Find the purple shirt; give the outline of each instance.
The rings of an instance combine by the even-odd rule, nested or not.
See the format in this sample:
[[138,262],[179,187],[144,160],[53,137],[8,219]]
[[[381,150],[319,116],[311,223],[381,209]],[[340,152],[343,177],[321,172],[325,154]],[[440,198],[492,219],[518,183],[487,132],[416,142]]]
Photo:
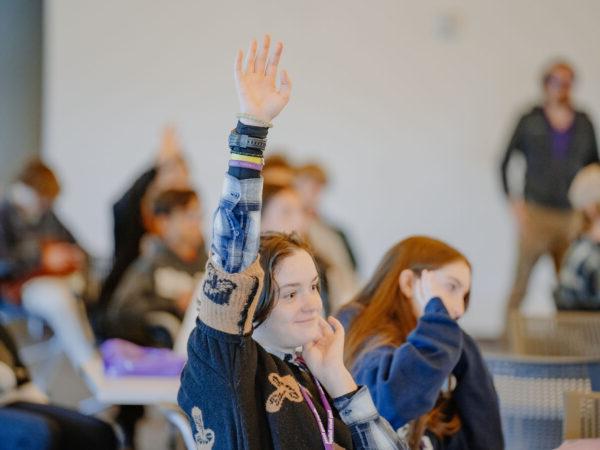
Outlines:
[[570,127],[562,131],[551,128],[551,142],[553,155],[555,159],[565,159],[572,139],[573,133],[573,126],[571,125]]

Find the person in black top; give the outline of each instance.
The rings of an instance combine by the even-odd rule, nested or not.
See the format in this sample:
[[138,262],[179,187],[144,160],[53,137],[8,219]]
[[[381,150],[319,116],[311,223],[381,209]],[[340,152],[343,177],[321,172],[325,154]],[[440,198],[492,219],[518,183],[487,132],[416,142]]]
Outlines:
[[111,299],[123,276],[129,267],[140,255],[143,235],[153,231],[151,216],[151,203],[158,193],[168,189],[185,189],[190,187],[189,172],[173,127],[166,127],[163,133],[161,145],[155,164],[139,176],[134,182],[113,206],[114,236],[114,251],[112,267],[103,284],[99,298],[96,325],[96,331],[102,336],[106,331],[106,327],[104,315]]
[[[508,199],[519,228],[518,256],[513,284],[506,310],[506,324],[512,312],[518,310],[526,293],[530,273],[541,256],[548,254],[552,257],[557,273],[560,267],[563,257],[578,229],[578,222],[568,199],[568,189],[577,172],[588,164],[598,161],[598,150],[593,125],[586,114],[575,109],[571,100],[571,90],[575,77],[574,69],[563,61],[551,65],[543,77],[544,102],[520,118],[501,163],[501,175],[504,191]],[[521,195],[510,187],[508,172],[511,157],[518,152],[522,154],[526,163],[524,191]]]

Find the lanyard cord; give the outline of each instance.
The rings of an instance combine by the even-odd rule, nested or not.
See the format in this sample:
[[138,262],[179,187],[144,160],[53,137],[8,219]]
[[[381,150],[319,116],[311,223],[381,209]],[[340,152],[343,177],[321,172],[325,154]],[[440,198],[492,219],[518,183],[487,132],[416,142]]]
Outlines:
[[[303,386],[299,384],[301,392],[318,425],[325,450],[329,450],[333,449],[334,437],[334,421],[332,408],[318,380],[311,374],[311,375],[319,392],[321,402],[327,414],[327,431],[326,431],[316,408],[312,400],[310,392]],[[310,374],[303,359],[302,360],[299,356],[295,361],[299,366]]]

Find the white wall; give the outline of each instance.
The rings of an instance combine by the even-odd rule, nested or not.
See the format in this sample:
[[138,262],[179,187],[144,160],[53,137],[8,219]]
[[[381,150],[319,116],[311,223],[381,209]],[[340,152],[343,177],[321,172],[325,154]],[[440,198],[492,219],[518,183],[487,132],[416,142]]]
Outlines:
[[[463,324],[474,333],[491,336],[501,328],[501,313],[511,275],[514,229],[500,192],[497,164],[517,114],[537,98],[540,67],[555,55],[566,55],[581,74],[576,96],[593,117],[600,120],[600,60],[598,56],[600,5],[599,1],[519,0],[441,0],[425,2],[386,0],[365,2],[361,0],[239,1],[56,0],[47,2],[44,149],[66,185],[60,207],[85,245],[98,254],[108,255],[111,247],[110,204],[126,185],[152,159],[162,123],[176,122],[193,163],[195,178],[211,210],[215,207],[227,158],[226,137],[238,108],[232,78],[234,51],[265,31],[287,43],[283,66],[289,69],[294,82],[293,98],[270,135],[270,147],[288,150],[299,159],[319,157],[331,170],[336,180],[326,201],[332,216],[347,227],[359,250],[367,276],[387,247],[408,234],[424,233],[442,237],[466,252],[475,267],[472,307]],[[536,272],[529,308],[550,309],[548,281],[552,278],[548,263]]]

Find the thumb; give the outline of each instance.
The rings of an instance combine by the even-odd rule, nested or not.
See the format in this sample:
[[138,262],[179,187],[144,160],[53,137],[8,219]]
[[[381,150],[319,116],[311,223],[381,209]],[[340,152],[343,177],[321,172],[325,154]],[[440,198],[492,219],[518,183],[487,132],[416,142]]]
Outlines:
[[290,77],[287,71],[288,70],[282,70],[281,73],[279,94],[287,100],[290,96],[291,92],[292,84]]

